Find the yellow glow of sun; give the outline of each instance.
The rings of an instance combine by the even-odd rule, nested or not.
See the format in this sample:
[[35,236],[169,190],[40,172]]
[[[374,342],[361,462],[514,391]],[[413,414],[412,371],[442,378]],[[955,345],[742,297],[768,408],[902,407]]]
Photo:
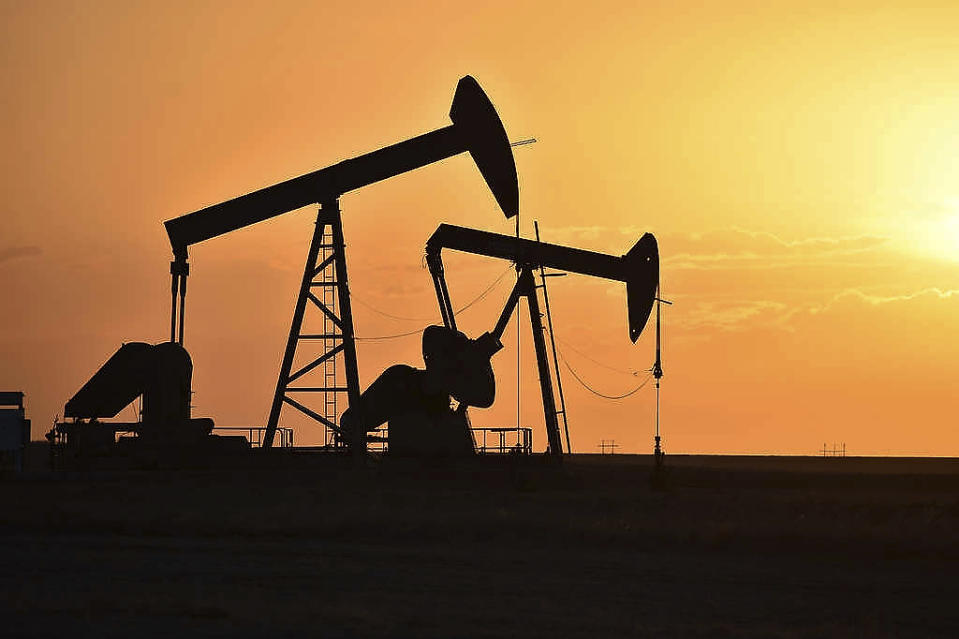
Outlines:
[[925,256],[954,261],[959,261],[959,199],[950,203],[950,213],[928,220],[914,221],[910,223],[912,228],[906,230],[906,234],[913,249]]

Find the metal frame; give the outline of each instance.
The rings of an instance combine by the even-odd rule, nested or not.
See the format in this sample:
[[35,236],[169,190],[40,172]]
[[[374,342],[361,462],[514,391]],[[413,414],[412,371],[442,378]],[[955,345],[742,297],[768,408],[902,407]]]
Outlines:
[[[549,453],[558,458],[562,457],[563,449],[558,420],[558,414],[552,385],[543,325],[535,281],[533,274],[534,264],[521,263],[517,281],[491,334],[498,342],[518,304],[521,296],[526,298],[538,369],[547,435]],[[448,328],[456,330],[455,320],[440,250],[427,250],[427,263],[433,280],[444,325]]]
[[[283,405],[287,404],[326,428],[325,442],[336,447],[346,443],[359,445],[359,442],[343,442],[337,418],[337,395],[346,393],[348,405],[355,405],[360,395],[356,350],[346,265],[341,214],[337,199],[331,199],[320,206],[299,292],[295,306],[290,331],[262,444],[263,448],[271,448]],[[324,349],[320,355],[304,366],[292,372],[293,361],[300,341],[321,341]],[[308,306],[320,310],[324,318],[324,332],[319,334],[301,333],[304,316]],[[291,394],[323,394],[323,415],[291,396]],[[291,384],[323,365],[323,386],[292,386]],[[336,386],[336,358],[343,356],[346,386]],[[321,289],[321,298],[314,294],[313,289]]]
[[[563,277],[567,273],[547,273],[541,264],[539,268],[540,284],[536,287],[542,289],[545,312],[549,334],[557,388],[557,395],[559,399],[560,407],[556,414],[562,416],[566,442],[566,453],[572,453],[568,423],[568,418],[559,365],[551,314],[547,285],[547,277]],[[534,220],[535,238],[538,243],[540,240],[538,222]]]
[[[519,214],[519,195],[515,164],[506,131],[491,101],[472,76],[463,76],[457,84],[449,114],[452,124],[389,146],[335,164],[164,222],[174,256],[172,266],[171,341],[182,345],[189,246],[202,242],[314,203],[322,204],[309,254],[262,446],[270,448],[284,402],[333,431],[334,445],[342,441],[335,417],[338,410],[335,393],[346,392],[351,406],[359,400],[358,376],[341,225],[337,199],[343,194],[464,152],[469,152],[507,219]],[[335,373],[329,373],[325,363],[323,387],[291,387],[289,383],[342,353],[347,386],[336,386]],[[308,301],[321,309],[335,328],[320,335],[312,336],[299,333]],[[322,339],[327,350],[309,365],[291,374],[292,363],[299,340]],[[297,392],[326,392],[322,415],[289,396]],[[320,267],[316,261],[326,225],[330,226],[332,255],[325,254]],[[336,286],[336,302],[314,296],[309,288]],[[355,452],[366,452],[366,433],[357,433],[348,444]],[[331,264],[338,276],[331,280],[315,281],[316,276]],[[179,336],[177,304],[179,294]],[[333,345],[338,338],[342,348]]]
[[[494,427],[470,428],[475,440],[477,432],[482,435],[481,442],[476,444],[475,449],[478,454],[511,454],[516,453],[529,456],[532,452],[532,427],[514,427]],[[490,444],[487,435],[496,435],[496,443]],[[507,435],[513,435],[514,444],[507,443]]]
[[541,313],[533,271],[539,267],[545,295],[545,278],[554,274],[544,272],[546,267],[626,282],[627,291],[627,308],[630,340],[634,343],[646,325],[656,296],[659,269],[658,248],[655,237],[648,233],[644,234],[624,256],[616,256],[531,240],[441,223],[426,243],[426,259],[433,281],[445,328],[456,330],[455,320],[441,255],[444,248],[512,261],[518,268],[517,281],[493,330],[473,341],[484,345],[490,356],[502,347],[500,340],[521,297],[526,297],[537,361],[548,441],[548,453],[561,459],[563,452],[557,416],[563,414],[565,424],[565,408],[557,410],[553,389]]
[[[212,429],[214,434],[223,433],[227,434],[234,433],[238,433],[245,434],[247,439],[251,446],[255,448],[262,447],[263,435],[265,431],[265,427],[240,427],[216,426]],[[280,427],[276,429],[276,434],[279,435],[279,447],[284,448],[292,448],[294,439],[293,429]]]

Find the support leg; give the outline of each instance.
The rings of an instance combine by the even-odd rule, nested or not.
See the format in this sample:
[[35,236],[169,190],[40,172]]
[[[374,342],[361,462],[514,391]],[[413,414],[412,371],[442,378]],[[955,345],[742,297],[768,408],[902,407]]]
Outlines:
[[456,330],[456,324],[449,293],[445,279],[445,274],[441,256],[439,253],[433,254],[428,253],[426,258],[428,266],[432,276],[435,290],[440,309],[441,314],[445,327]]
[[[189,271],[189,266],[185,256],[177,256],[170,266],[171,282],[171,303],[170,342],[178,342],[182,345],[183,341],[185,301],[187,278]],[[179,293],[179,338],[177,334],[177,297]]]
[[554,396],[542,321],[532,273],[527,268],[520,277],[527,280],[529,284],[524,285],[529,311],[544,408],[544,414],[550,453],[559,460],[562,456],[563,451],[558,422]]
[[185,300],[187,288],[187,275],[184,271],[181,276],[179,295],[179,329],[178,342],[182,347],[184,339],[185,306]]
[[179,275],[176,271],[176,262],[171,262],[171,308],[170,331],[170,343],[176,342],[177,297],[179,282]]

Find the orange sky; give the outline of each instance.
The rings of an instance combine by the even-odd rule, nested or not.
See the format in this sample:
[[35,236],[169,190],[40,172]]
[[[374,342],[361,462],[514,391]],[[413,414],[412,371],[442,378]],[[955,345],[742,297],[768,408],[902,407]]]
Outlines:
[[[764,3],[484,3],[468,9],[456,3],[50,3],[0,2],[0,54],[3,215],[0,268],[5,303],[0,318],[0,388],[25,390],[36,437],[46,430],[65,402],[121,342],[167,338],[170,251],[161,221],[444,125],[456,80],[472,73],[492,97],[512,139],[536,136],[538,144],[516,149],[524,235],[538,218],[544,239],[614,253],[624,253],[645,230],[660,238],[665,294],[676,302],[667,314],[663,418],[668,452],[812,453],[824,443],[844,442],[854,454],[959,455],[955,384],[959,363],[959,8],[864,3],[829,9]],[[195,413],[226,425],[262,424],[266,418],[315,213],[305,209],[192,248],[186,341],[194,360]],[[460,156],[342,197],[358,336],[409,332],[424,322],[391,320],[361,304],[402,316],[427,317],[437,307],[422,259],[424,241],[440,221],[511,233],[469,157]],[[555,280],[550,291],[560,348],[579,375],[600,391],[616,395],[632,388],[653,362],[652,332],[629,344],[622,285],[582,277]],[[619,403],[592,397],[565,374],[573,448],[593,452],[601,439],[616,439],[628,452],[650,449],[654,395],[650,387]],[[472,411],[474,425],[508,425],[516,422],[515,331],[495,361],[500,393],[493,409]],[[449,258],[448,274],[455,306],[470,300],[502,272],[505,264],[476,257]],[[421,365],[418,337],[358,345],[363,387],[393,362]],[[523,337],[522,415],[539,449],[546,444],[528,327]],[[506,280],[460,319],[472,336],[491,327],[508,291]],[[305,444],[317,435],[305,426],[296,435]]]

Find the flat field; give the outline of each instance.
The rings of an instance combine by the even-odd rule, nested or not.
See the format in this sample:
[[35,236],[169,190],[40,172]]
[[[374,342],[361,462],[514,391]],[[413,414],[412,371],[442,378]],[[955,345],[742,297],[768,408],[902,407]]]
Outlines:
[[0,635],[78,637],[253,636],[386,637],[959,637],[959,459],[920,459],[672,456],[664,490],[652,489],[649,456],[573,456],[560,470],[537,457],[521,460],[484,458],[468,464],[381,462],[365,469],[305,454],[288,463],[229,470],[57,473],[38,471],[0,480]]

